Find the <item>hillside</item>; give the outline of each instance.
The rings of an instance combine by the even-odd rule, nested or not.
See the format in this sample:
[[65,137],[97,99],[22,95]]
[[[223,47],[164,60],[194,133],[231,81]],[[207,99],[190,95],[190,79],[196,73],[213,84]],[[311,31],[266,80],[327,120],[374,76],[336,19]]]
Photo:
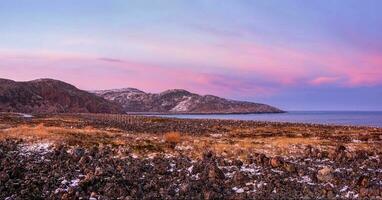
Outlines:
[[185,90],[179,89],[168,90],[158,94],[146,93],[140,90],[133,88],[125,88],[123,89],[108,90],[92,91],[96,94],[108,100],[113,101],[123,106],[125,112],[175,113],[199,113],[203,114],[212,113],[222,113],[220,114],[229,113],[271,113],[284,112],[277,108],[264,104],[232,100],[226,99],[211,95],[199,95]]
[[114,103],[108,101],[91,93],[78,89],[74,86],[61,81],[50,79],[41,79],[24,82],[20,82],[4,79],[0,79],[0,112],[7,112],[38,113],[121,113],[122,111],[121,107]]

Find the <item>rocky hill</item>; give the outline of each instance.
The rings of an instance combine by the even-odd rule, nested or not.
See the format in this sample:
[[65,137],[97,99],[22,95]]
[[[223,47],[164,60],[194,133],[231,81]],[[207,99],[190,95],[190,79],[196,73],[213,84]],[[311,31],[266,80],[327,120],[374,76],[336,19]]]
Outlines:
[[120,105],[117,104],[104,99],[86,91],[80,90],[75,87],[74,86],[61,81],[50,79],[41,79],[25,82],[17,82],[5,79],[0,79],[0,112],[11,112],[34,113],[115,113],[122,113],[123,111]]
[[160,113],[198,113],[202,114],[213,113],[217,114],[232,113],[271,113],[284,112],[277,108],[264,104],[240,101],[230,100],[210,95],[204,95],[204,96],[192,93],[185,90],[178,89],[168,90],[158,94],[146,93],[140,90],[133,88],[125,88],[123,89],[108,90],[92,91],[96,94],[108,100],[113,101],[123,106],[125,112],[137,112]]

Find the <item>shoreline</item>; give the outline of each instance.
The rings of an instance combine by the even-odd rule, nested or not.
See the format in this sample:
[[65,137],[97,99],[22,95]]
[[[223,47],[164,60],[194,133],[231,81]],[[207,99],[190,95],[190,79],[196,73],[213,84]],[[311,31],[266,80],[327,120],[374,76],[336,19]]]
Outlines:
[[[243,113],[237,114],[233,113],[229,114],[222,113],[212,114],[206,113],[202,114],[194,113],[182,113],[178,114],[168,113],[151,113],[153,112],[145,113],[140,112],[136,113],[116,114],[90,113],[58,113],[54,114],[50,113],[41,113],[33,114],[6,112],[0,112],[0,115],[18,115],[25,118],[31,118],[34,116],[52,116],[56,115],[60,116],[60,115],[64,116],[91,115],[102,115],[129,116],[144,117],[163,118],[170,119],[193,120],[211,120],[234,121],[250,122],[267,123],[282,123],[294,125],[299,125],[322,126],[344,127],[363,128],[375,128],[382,129],[382,125],[353,124],[338,123],[332,122],[334,123],[306,122],[273,120],[251,119],[231,119],[209,118],[188,118],[176,117],[177,115],[182,116],[188,115],[193,116],[199,115],[203,116],[212,115],[220,116],[229,115],[250,115],[254,114],[258,115],[269,114],[273,115],[282,114],[286,114],[292,112],[306,112],[304,111],[286,111],[281,113]],[[382,111],[328,111],[331,112],[361,112],[382,113]],[[310,112],[328,112],[326,111],[307,111]]]
[[159,115],[241,115],[260,114],[258,115],[265,114],[277,114],[288,113],[288,111],[280,111],[276,112],[127,112],[124,114],[131,115],[154,115],[152,116]]
[[[272,115],[277,115],[282,114],[280,115],[282,118],[282,115],[306,113],[313,112],[311,113],[319,112],[323,114],[340,112],[345,113],[342,111],[334,111],[330,112],[324,111],[307,111],[309,112],[301,111],[289,111],[282,113],[251,113],[229,114],[171,114],[138,114],[130,113],[129,115],[145,116],[152,117],[178,118],[179,119],[206,119],[229,120],[253,121],[264,122],[288,123],[308,124],[315,125],[340,126],[368,127],[382,128],[382,124],[378,123],[379,122],[362,123],[356,121],[347,123],[345,122],[318,122],[317,119],[312,119],[312,122],[305,122],[297,120],[292,118],[288,120],[289,119],[256,119],[256,115],[257,116],[268,115],[272,118]],[[382,114],[382,112],[376,111],[378,112],[360,111],[344,111],[351,113],[375,113]],[[239,117],[247,115],[254,115],[255,117],[251,119],[252,118],[245,119]],[[229,118],[230,114],[232,116],[237,116],[237,119],[233,118]],[[213,116],[211,118],[205,117],[209,115]],[[228,118],[224,118],[224,116],[228,116]],[[184,116],[191,116],[189,117],[182,117]],[[219,117],[222,116],[222,118]]]
[[[154,117],[171,119],[192,120],[209,120],[236,121],[249,122],[270,123],[274,123],[278,124],[279,123],[283,124],[300,125],[322,126],[344,127],[344,126],[348,127],[361,128],[375,128],[382,129],[382,126],[376,125],[366,125],[344,124],[327,123],[303,122],[296,122],[280,121],[250,119],[230,119],[208,118],[184,118],[180,117],[180,118],[174,116],[177,115],[181,116],[188,115],[229,115],[231,114],[139,114],[129,113],[128,116],[150,117]],[[286,114],[289,112],[284,112],[286,113],[258,113],[259,115],[266,114]],[[244,113],[240,114],[237,115],[245,115],[258,114],[256,113]],[[231,115],[236,115],[237,114],[233,114]],[[167,116],[171,116],[172,117],[167,117]]]

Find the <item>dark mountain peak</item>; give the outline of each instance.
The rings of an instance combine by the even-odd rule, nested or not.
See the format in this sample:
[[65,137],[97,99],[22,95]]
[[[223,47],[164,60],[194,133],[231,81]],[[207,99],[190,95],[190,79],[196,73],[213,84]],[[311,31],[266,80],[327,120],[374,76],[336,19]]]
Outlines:
[[34,86],[43,87],[52,87],[62,89],[79,90],[75,86],[65,82],[59,80],[47,78],[43,78],[39,79],[36,79],[31,81],[27,81],[23,83],[29,84]]

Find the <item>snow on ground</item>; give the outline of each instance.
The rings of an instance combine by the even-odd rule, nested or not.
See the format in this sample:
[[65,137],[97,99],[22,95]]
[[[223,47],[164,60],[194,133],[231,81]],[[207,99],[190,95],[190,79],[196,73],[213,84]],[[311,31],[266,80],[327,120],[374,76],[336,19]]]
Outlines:
[[243,193],[244,191],[244,189],[242,188],[233,187],[232,190],[233,190],[237,193]]
[[344,186],[340,191],[340,192],[344,192],[348,190],[350,188],[348,186]]
[[349,198],[353,199],[351,198],[358,198],[359,195],[355,192],[353,191],[348,191],[344,196],[344,197],[349,199]]
[[254,165],[256,164],[246,165],[244,164],[240,169],[240,171],[245,172],[247,172],[251,174],[252,175],[259,175],[263,174],[261,172],[261,167]]
[[20,117],[28,118],[32,118],[33,116],[33,115],[22,113],[20,113],[18,114],[22,116]]
[[19,150],[22,155],[28,155],[35,154],[44,155],[52,151],[51,148],[53,144],[54,143],[48,142],[40,142],[36,143],[24,144],[20,145],[20,149]]
[[192,166],[194,165],[190,166],[187,170],[190,174],[192,173],[193,169],[194,166]]
[[316,185],[309,176],[305,175],[306,176],[296,177],[297,178],[294,177],[286,178],[287,180],[296,182],[310,185]]
[[70,188],[74,188],[79,186],[80,181],[82,181],[79,179],[84,177],[84,175],[79,175],[78,178],[75,178],[70,181],[65,180],[67,179],[61,178],[61,181],[62,179],[60,187],[55,190],[55,192],[56,194],[62,192],[67,192]]

